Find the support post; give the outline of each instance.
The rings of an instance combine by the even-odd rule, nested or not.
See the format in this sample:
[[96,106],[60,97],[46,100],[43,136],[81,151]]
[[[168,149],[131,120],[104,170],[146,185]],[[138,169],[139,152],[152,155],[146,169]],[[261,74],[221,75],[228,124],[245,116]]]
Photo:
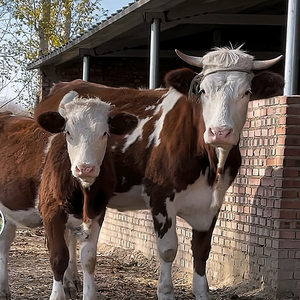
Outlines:
[[90,56],[84,56],[83,59],[83,73],[82,78],[84,81],[88,81],[89,79],[89,68]]
[[159,63],[159,51],[160,31],[160,19],[156,18],[155,20],[154,18],[151,24],[151,31],[150,52],[150,66],[149,83],[149,87],[150,89],[157,88],[158,86]]
[[284,75],[285,82],[284,95],[291,95],[295,94],[297,90],[298,78],[298,74],[299,44],[299,36],[300,32],[299,28],[300,20],[299,22],[300,14],[300,0],[289,0],[288,3],[287,28],[286,37],[285,64],[285,68]]

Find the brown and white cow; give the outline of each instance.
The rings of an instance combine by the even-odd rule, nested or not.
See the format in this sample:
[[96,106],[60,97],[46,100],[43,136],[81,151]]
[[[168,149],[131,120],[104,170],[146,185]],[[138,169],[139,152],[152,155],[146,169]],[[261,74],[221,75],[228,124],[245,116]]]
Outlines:
[[[263,81],[264,75],[252,86],[254,75],[252,71],[268,68],[279,61],[281,57],[267,61],[258,61],[240,49],[218,48],[208,53],[203,57],[191,57],[177,51],[178,55],[186,62],[202,68],[202,72],[197,74],[187,68],[172,71],[166,75],[167,90],[140,90],[125,88],[112,88],[79,80],[66,83],[58,83],[36,109],[35,116],[47,111],[56,110],[58,104],[67,92],[74,90],[81,95],[97,96],[115,105],[113,112],[117,113],[121,110],[137,115],[139,119],[136,129],[124,137],[111,137],[109,144],[113,152],[118,182],[115,195],[109,200],[108,206],[122,211],[149,208],[152,213],[161,265],[161,270],[157,292],[158,300],[170,300],[175,298],[171,276],[171,268],[177,252],[178,242],[176,231],[176,216],[180,216],[193,227],[192,248],[194,264],[193,291],[197,300],[205,300],[210,299],[205,271],[210,248],[212,234],[225,193],[237,174],[241,161],[239,142],[241,132],[246,119],[247,107],[252,93],[251,89],[258,91],[271,81]],[[269,91],[278,89],[277,83],[282,86],[282,77],[275,76],[275,85],[269,87]],[[272,74],[268,73],[268,79],[272,78]]]
[[27,227],[32,228],[40,226],[44,223],[50,255],[50,260],[54,276],[51,300],[65,299],[62,280],[65,275],[64,286],[71,299],[78,284],[76,264],[76,241],[73,236],[78,237],[81,247],[81,260],[84,278],[83,287],[84,299],[96,299],[96,292],[93,279],[96,257],[96,248],[100,227],[103,221],[105,209],[109,198],[113,194],[116,184],[116,177],[110,153],[106,150],[109,133],[126,133],[133,129],[138,120],[134,116],[120,113],[109,119],[111,106],[97,98],[89,99],[77,97],[75,91],[65,95],[59,112],[46,113],[39,116],[39,123],[49,131],[58,134],[52,135],[43,129],[32,119],[26,117],[7,114],[0,116],[0,209],[5,217],[5,226],[0,238],[0,299],[10,299],[7,264],[9,251],[17,227]]

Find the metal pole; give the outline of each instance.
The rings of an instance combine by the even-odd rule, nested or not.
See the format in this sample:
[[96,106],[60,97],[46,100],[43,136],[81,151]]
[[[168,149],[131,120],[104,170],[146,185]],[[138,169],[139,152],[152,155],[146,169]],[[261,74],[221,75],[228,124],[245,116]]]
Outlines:
[[159,51],[160,31],[160,19],[153,19],[152,23],[151,24],[151,31],[150,52],[150,65],[149,84],[149,88],[151,89],[156,88],[158,87],[158,83],[159,63]]
[[82,78],[84,81],[88,81],[89,79],[89,68],[90,56],[84,56],[83,59],[83,73]]
[[295,94],[297,90],[298,78],[298,69],[299,47],[299,36],[300,32],[299,28],[300,8],[300,0],[289,0],[288,3],[287,29],[286,38],[286,44],[285,67],[284,76],[285,82],[284,95],[291,95]]

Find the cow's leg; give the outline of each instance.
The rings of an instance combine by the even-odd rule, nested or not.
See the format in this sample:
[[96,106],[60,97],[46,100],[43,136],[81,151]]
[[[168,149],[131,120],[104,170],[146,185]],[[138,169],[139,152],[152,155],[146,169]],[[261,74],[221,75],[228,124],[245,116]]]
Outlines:
[[69,259],[69,255],[68,248],[65,241],[64,237],[66,217],[58,213],[50,221],[44,217],[44,224],[46,233],[48,240],[48,245],[50,256],[50,262],[53,273],[53,285],[50,300],[64,300],[66,299],[63,287],[63,279],[65,271],[67,268]]
[[216,217],[213,221],[211,226],[209,230],[205,232],[201,232],[193,229],[192,245],[192,249],[194,262],[193,287],[193,292],[197,300],[207,300],[211,299],[208,291],[209,289],[206,277],[206,262],[209,256],[210,251],[211,247],[211,239],[214,227],[216,222]]
[[83,300],[95,300],[97,299],[95,282],[94,278],[94,274],[96,262],[97,246],[100,230],[104,217],[104,211],[102,217],[101,215],[100,220],[94,220],[90,223],[90,227],[89,234],[88,238],[83,240],[79,239],[81,246],[81,264],[83,272]]
[[77,268],[77,254],[76,256],[77,250],[76,252],[77,241],[76,237],[73,235],[69,229],[66,229],[65,234],[65,240],[67,244],[69,251],[69,263],[67,268],[64,274],[63,285],[65,293],[67,298],[73,299],[76,298],[77,293],[81,292],[82,288]]
[[8,280],[8,263],[9,251],[11,244],[13,241],[15,237],[16,227],[12,222],[6,220],[6,222],[2,233],[0,236],[0,300],[6,300],[10,299],[10,294]]
[[167,218],[163,217],[159,214],[153,214],[154,226],[156,232],[157,244],[161,266],[159,281],[157,290],[157,294],[158,300],[173,300],[175,299],[173,286],[171,274],[172,268],[172,264],[176,256],[177,252],[178,244],[178,240],[176,230],[176,216],[175,211],[172,215],[169,208]]

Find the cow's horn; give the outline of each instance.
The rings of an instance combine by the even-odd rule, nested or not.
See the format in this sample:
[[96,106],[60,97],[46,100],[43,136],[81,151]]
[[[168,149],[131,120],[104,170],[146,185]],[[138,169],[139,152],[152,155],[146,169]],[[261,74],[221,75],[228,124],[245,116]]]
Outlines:
[[253,61],[252,70],[259,70],[266,69],[272,66],[282,59],[283,55],[281,55],[273,59],[267,60],[260,60],[262,61],[255,60]]
[[175,50],[176,54],[184,61],[191,65],[199,67],[203,67],[202,58],[203,57],[200,57],[190,56],[183,53],[176,49]]

